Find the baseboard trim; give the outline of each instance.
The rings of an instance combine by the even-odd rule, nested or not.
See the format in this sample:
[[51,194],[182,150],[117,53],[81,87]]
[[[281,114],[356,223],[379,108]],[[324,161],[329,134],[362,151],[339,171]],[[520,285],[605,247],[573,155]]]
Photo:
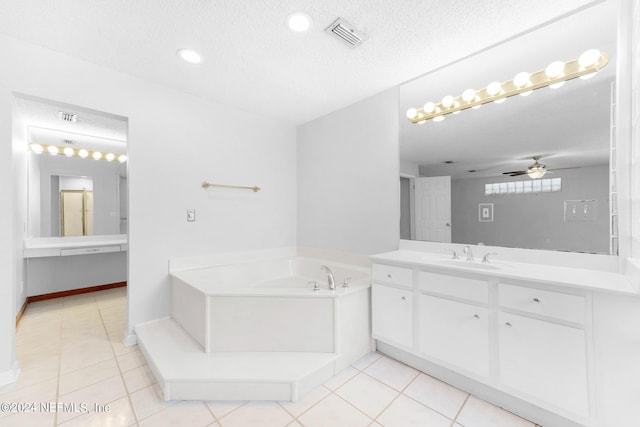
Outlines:
[[20,321],[23,316],[28,304],[28,300],[25,300],[22,306],[17,314],[16,319],[16,327],[18,327]]
[[128,286],[126,281],[124,282],[119,282],[108,284],[94,286],[64,291],[55,292],[46,294],[31,296],[27,297],[24,308],[26,308],[26,304],[33,302],[41,301],[58,298],[93,292],[117,288],[124,287]]
[[4,372],[0,372],[0,387],[6,385],[16,382],[20,374],[20,370],[17,362],[13,362],[13,367],[9,370]]

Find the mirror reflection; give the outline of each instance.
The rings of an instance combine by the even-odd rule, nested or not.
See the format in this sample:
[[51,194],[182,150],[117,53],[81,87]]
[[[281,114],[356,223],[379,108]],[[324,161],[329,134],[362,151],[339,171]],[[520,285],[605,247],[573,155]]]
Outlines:
[[[605,3],[597,5],[404,84],[400,89],[401,238],[456,243],[610,254],[617,254],[615,167],[609,160],[615,152],[615,141],[611,140],[611,111],[615,103],[616,17],[613,5]],[[413,124],[406,118],[409,108],[422,109],[424,104],[431,101],[438,105],[447,95],[457,97],[470,88],[477,90],[485,88],[493,81],[507,82],[523,71],[533,73],[556,61],[573,61],[587,50],[595,48],[609,55],[609,64],[589,79],[571,79],[560,87],[536,89],[526,96],[510,96],[500,103],[493,102],[445,116],[443,121],[429,120],[421,124]]]
[[122,118],[82,108],[34,99],[17,98],[17,107],[28,126],[27,130],[28,182],[28,237],[59,237],[127,234],[127,210],[126,183],[127,175],[126,142],[127,122]]

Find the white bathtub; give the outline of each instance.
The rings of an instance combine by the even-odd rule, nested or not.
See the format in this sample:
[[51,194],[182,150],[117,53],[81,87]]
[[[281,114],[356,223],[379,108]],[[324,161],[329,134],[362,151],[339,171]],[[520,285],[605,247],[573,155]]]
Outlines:
[[[334,353],[339,355],[337,369],[348,365],[371,350],[370,325],[370,276],[367,268],[310,258],[290,256],[214,267],[205,267],[171,272],[172,284],[172,316],[203,348],[204,352],[299,352]],[[334,291],[328,288],[328,276],[322,265],[328,266],[333,272],[336,286]],[[350,278],[348,287],[342,286],[346,278]],[[314,290],[314,282],[318,282],[319,290]]]

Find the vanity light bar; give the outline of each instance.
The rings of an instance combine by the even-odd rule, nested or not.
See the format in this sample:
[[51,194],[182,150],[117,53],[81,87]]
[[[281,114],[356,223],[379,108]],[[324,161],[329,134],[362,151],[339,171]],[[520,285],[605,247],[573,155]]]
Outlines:
[[68,157],[91,158],[97,160],[102,160],[111,161],[116,160],[122,163],[127,162],[127,156],[124,154],[116,154],[108,152],[107,153],[99,151],[88,150],[80,148],[72,148],[68,146],[59,146],[35,143],[28,144],[32,152],[39,154],[45,152],[54,155],[63,155]]
[[535,89],[549,86],[553,88],[560,87],[565,81],[580,77],[589,78],[608,64],[608,55],[604,52],[593,49],[585,52],[577,59],[565,63],[558,61],[551,64],[544,69],[531,73],[521,72],[514,79],[502,83],[493,82],[480,90],[466,89],[461,96],[453,97],[447,94],[440,103],[428,102],[421,108],[410,108],[407,112],[407,117],[412,124],[423,123],[428,120],[441,121],[449,114],[454,114],[470,108],[477,108],[484,104],[492,102],[501,103],[508,97],[520,94],[525,96]]

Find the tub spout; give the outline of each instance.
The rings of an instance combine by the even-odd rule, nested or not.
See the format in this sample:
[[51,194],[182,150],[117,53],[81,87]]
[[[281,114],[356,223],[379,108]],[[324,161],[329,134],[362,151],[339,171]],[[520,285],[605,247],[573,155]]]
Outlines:
[[330,268],[326,265],[322,265],[319,269],[324,270],[327,272],[328,276],[328,286],[330,290],[335,290],[335,281],[334,276]]

